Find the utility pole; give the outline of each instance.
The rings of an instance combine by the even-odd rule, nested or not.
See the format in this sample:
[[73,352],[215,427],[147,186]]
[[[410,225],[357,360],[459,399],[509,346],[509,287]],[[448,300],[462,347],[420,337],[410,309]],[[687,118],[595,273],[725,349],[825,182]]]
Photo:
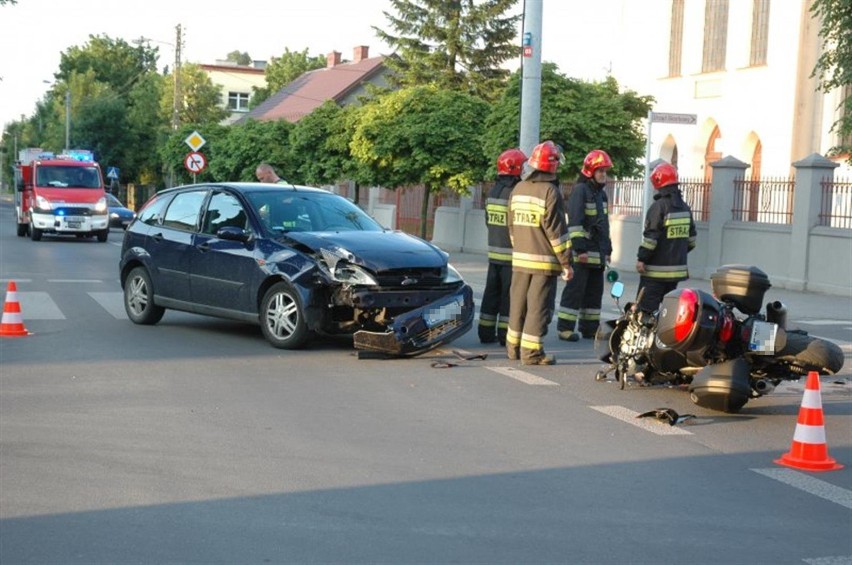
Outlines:
[[522,42],[523,46],[520,134],[520,149],[528,156],[540,140],[541,87],[542,5],[544,0],[525,0],[524,9]]
[[174,98],[173,107],[172,126],[174,130],[178,130],[180,123],[181,95],[181,86],[180,82],[181,70],[181,53],[182,39],[181,26],[179,23],[176,27],[175,60],[173,73],[174,75]]
[[70,105],[71,99],[70,88],[70,84],[68,84],[68,90],[66,91],[65,100],[65,153],[68,154],[70,146]]

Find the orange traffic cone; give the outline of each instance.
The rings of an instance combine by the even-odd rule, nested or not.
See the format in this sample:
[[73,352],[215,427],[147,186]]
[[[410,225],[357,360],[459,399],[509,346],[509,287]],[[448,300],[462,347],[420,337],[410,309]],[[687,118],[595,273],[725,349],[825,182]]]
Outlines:
[[0,321],[0,337],[21,337],[31,335],[24,326],[19,303],[17,299],[17,289],[14,281],[9,281],[2,316],[2,321]]
[[842,469],[843,465],[839,464],[829,456],[825,437],[824,418],[822,407],[819,377],[817,371],[811,371],[808,375],[803,398],[790,450],[774,461],[778,464],[806,471],[826,471]]

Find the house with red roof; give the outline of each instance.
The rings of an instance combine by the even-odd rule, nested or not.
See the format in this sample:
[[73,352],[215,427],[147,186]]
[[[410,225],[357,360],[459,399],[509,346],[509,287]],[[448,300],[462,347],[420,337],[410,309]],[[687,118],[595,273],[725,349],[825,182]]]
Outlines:
[[358,102],[358,98],[367,94],[366,86],[370,84],[380,87],[388,87],[387,75],[391,70],[384,64],[385,56],[369,57],[369,46],[358,46],[354,48],[352,61],[343,60],[340,52],[334,51],[328,54],[326,67],[307,72],[271,96],[255,108],[242,116],[236,123],[241,123],[248,119],[254,119],[260,121],[285,120],[295,123],[328,100],[333,100],[342,106]]

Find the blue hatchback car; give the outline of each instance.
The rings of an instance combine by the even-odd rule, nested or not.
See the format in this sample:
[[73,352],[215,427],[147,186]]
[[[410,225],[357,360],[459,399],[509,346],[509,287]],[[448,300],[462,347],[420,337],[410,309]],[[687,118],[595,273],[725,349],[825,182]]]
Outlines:
[[137,324],[157,324],[167,308],[260,324],[264,336],[275,348],[300,349],[315,335],[352,335],[355,348],[399,356],[417,355],[455,339],[471,329],[474,313],[472,290],[449,263],[447,253],[425,241],[404,233],[385,229],[348,199],[317,188],[256,183],[195,184],[166,190],[151,197],[125,232],[120,261],[120,276],[126,313]]
[[135,217],[136,213],[124,206],[118,198],[113,195],[108,193],[107,198],[110,227],[118,227],[126,229]]

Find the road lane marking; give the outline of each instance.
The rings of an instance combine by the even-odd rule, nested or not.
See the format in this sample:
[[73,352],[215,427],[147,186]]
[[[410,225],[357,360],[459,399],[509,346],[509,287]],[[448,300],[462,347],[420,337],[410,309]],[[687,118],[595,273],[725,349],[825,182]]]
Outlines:
[[115,318],[122,320],[127,320],[127,315],[123,304],[123,292],[88,292],[89,296],[94,300],[105,310]]
[[594,410],[623,421],[635,426],[659,435],[693,435],[692,433],[681,428],[664,423],[651,418],[636,418],[641,413],[633,411],[621,406],[589,406]]
[[538,386],[559,386],[559,383],[545,379],[524,371],[510,367],[489,367],[484,368],[519,381],[529,385]]
[[755,472],[834,503],[852,510],[852,491],[815,478],[809,475],[791,469],[773,468],[766,468],[762,469],[750,469]]
[[66,318],[60,309],[47,292],[17,292],[17,295],[21,310],[21,314],[24,321],[31,320],[64,320]]
[[47,282],[54,283],[97,283],[99,284],[104,282],[102,280],[92,279],[48,279]]
[[848,320],[841,320],[823,319],[821,320],[798,320],[797,323],[801,323],[811,325],[845,325],[851,322]]
[[12,278],[2,278],[1,280],[0,278],[0,283],[4,283],[13,282],[13,280],[16,284],[24,283],[28,283],[32,282],[32,279]]

